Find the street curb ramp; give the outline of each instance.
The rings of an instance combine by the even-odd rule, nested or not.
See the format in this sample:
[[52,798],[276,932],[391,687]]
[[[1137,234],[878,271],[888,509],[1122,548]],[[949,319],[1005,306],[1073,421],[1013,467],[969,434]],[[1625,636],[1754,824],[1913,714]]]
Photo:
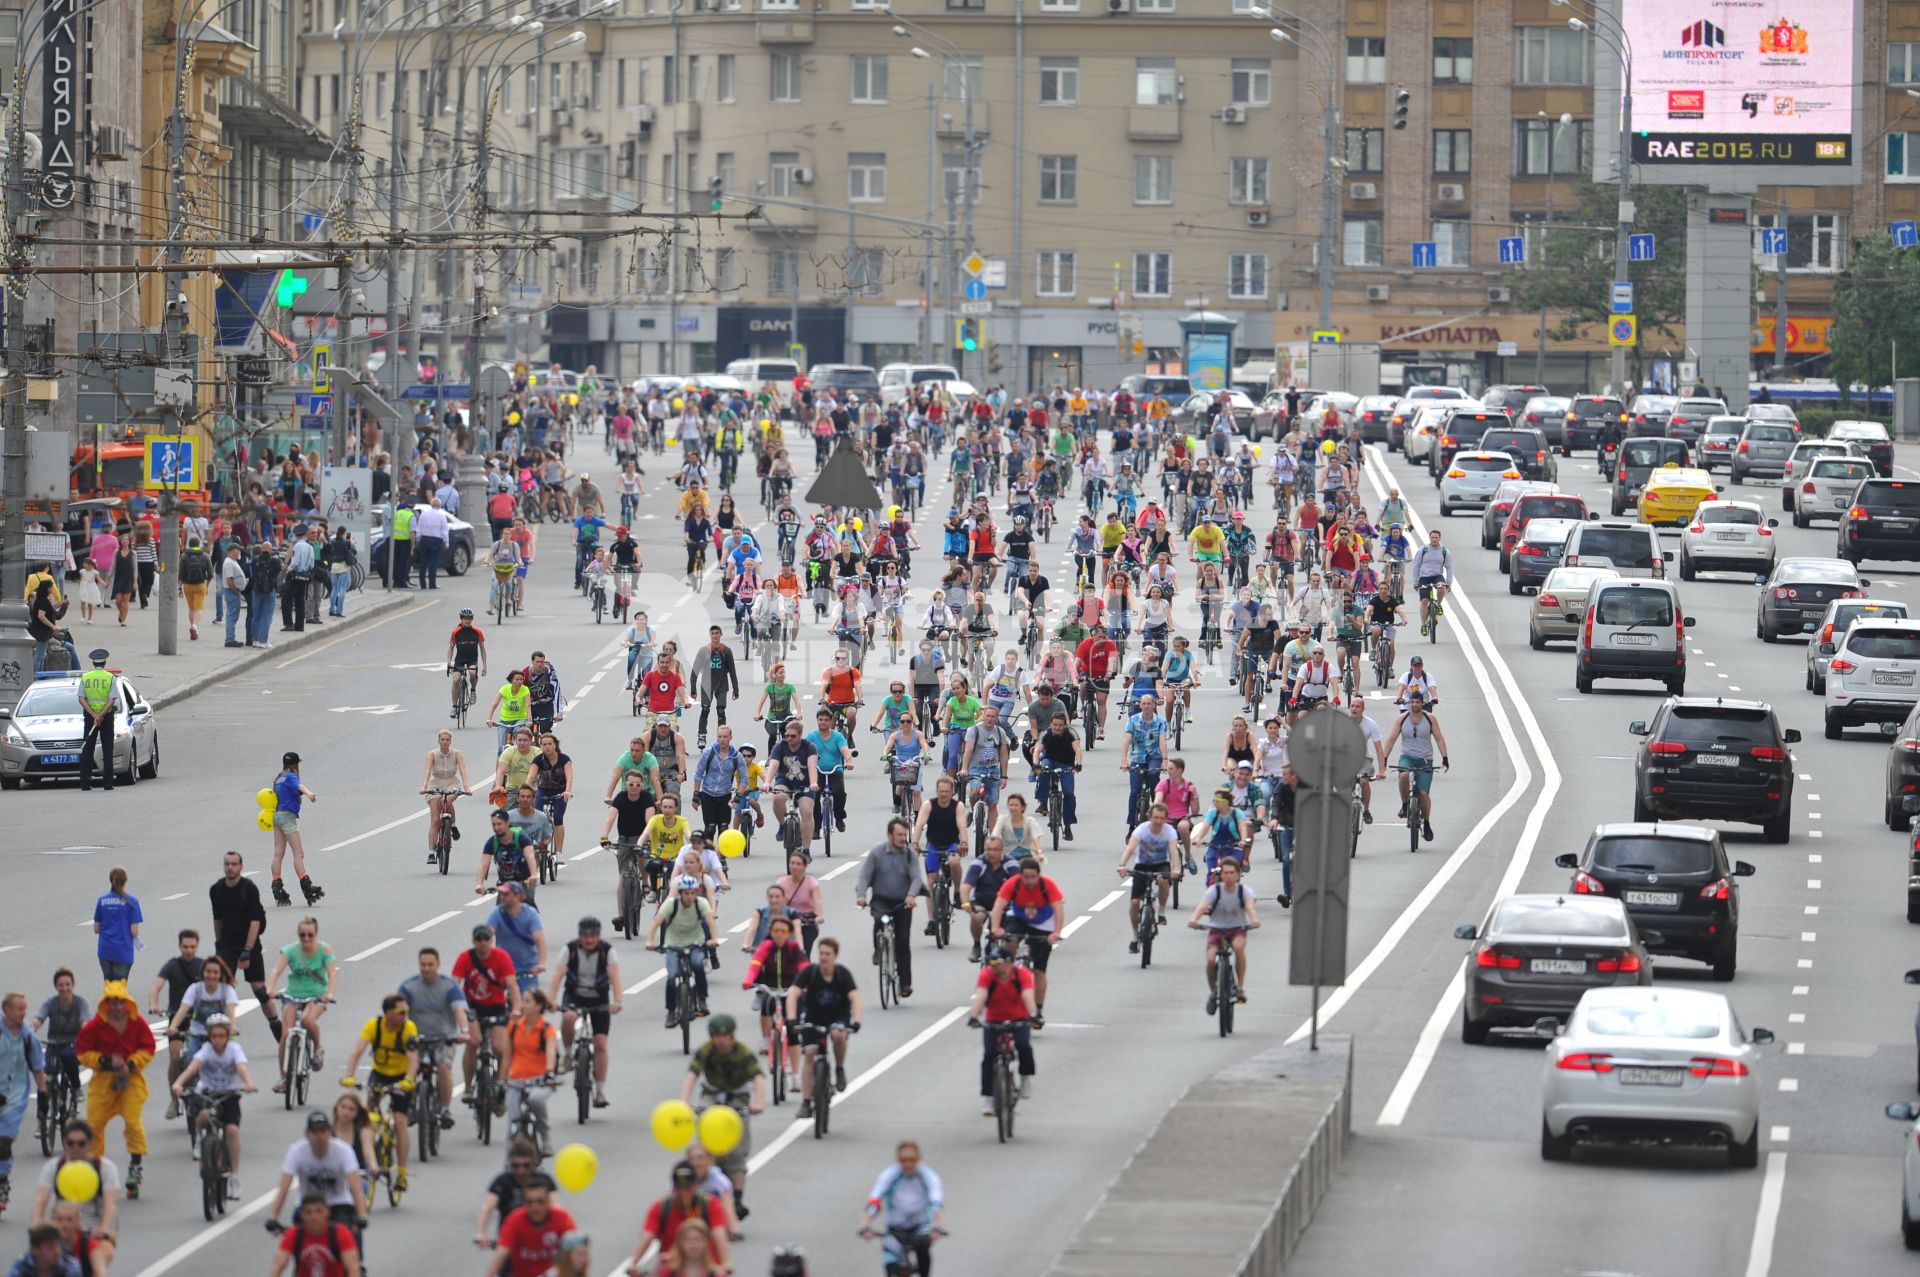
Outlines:
[[1303,1043],[1264,1052],[1193,1085],[1176,1101],[1133,1155],[1046,1271],[1046,1277],[1221,1277],[1269,1277],[1282,1271],[1342,1163],[1351,1138],[1352,1037],[1322,1033],[1317,1053]]
[[150,697],[150,703],[157,709],[165,708],[267,662],[282,659],[289,653],[354,630],[369,621],[421,602],[415,591],[394,592],[393,597],[370,604],[347,618],[334,618],[328,623],[289,635],[275,635],[279,640],[267,649],[249,649],[246,654],[229,664],[195,677],[176,687]]

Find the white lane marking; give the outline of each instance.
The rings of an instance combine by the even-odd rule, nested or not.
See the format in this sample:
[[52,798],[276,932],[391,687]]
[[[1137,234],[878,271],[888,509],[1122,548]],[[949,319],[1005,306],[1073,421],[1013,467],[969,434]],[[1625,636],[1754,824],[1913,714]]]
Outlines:
[[1797,778],[1803,781],[1810,781],[1812,778],[1810,774],[1804,773],[1800,773]]
[[357,962],[374,955],[399,943],[399,937],[391,937],[367,948],[345,959],[348,962]]
[[196,1232],[185,1241],[133,1276],[135,1277],[157,1277],[169,1271],[210,1243],[233,1229],[270,1205],[275,1195],[274,1191],[269,1191],[244,1204],[230,1209],[223,1219]]
[[565,858],[566,864],[572,864],[590,857],[596,854],[603,848],[598,844],[591,844],[584,850],[569,853]]
[[1805,814],[1809,820],[1818,820],[1822,819],[1822,813],[1809,811]]
[[22,945],[15,944],[11,945],[0,946],[0,954],[2,954],[22,948]]
[[1790,1140],[1790,1126],[1771,1126],[1769,1132],[1769,1138],[1771,1143],[1784,1143]]
[[1802,1042],[1793,1042],[1786,1044],[1786,1054],[1791,1055],[1803,1055],[1805,1052],[1806,1044]]
[[1817,853],[1809,853],[1807,862],[1816,864],[1824,862],[1821,854]]
[[1083,926],[1093,920],[1091,914],[1083,914],[1070,921],[1062,930],[1061,934],[1062,940],[1069,938]]
[[1782,1151],[1769,1151],[1745,1277],[1766,1277],[1770,1271],[1774,1239],[1780,1213],[1789,1154]]
[[746,930],[752,923],[753,919],[746,919],[730,928],[728,934],[737,934]]
[[1809,905],[1804,908],[1805,915],[1818,915],[1820,907],[1816,905]]
[[416,934],[426,931],[443,922],[460,916],[460,910],[454,910],[441,913],[409,929],[409,934]]
[[1800,969],[1811,969],[1814,964],[1812,959],[1806,958],[1797,959],[1797,967]]
[[1445,995],[1440,998],[1417,1040],[1410,1059],[1376,1120],[1379,1126],[1398,1126],[1402,1124],[1417,1092],[1420,1083],[1438,1051],[1440,1042],[1464,996],[1464,974],[1467,960],[1463,957],[1455,973],[1449,978]]
[[1818,830],[1808,831],[1809,837],[1816,838],[1823,838],[1823,833]]
[[865,857],[865,853],[842,865],[830,872],[820,877],[820,881],[824,882],[831,881],[848,872],[858,867]]
[[424,806],[401,817],[380,826],[331,845],[320,848],[321,852],[329,852],[350,846],[394,829],[426,814]]
[[1778,1090],[1781,1092],[1797,1092],[1799,1085],[1798,1079],[1788,1078],[1783,1078],[1778,1080]]
[[623,991],[623,996],[630,996],[640,992],[665,978],[666,973],[663,967],[649,976]]
[[1792,1024],[1805,1024],[1806,1017],[1804,1013],[1790,1013],[1788,1017],[1788,1022]]
[[1095,913],[1102,911],[1129,893],[1126,889],[1115,889],[1105,895],[1095,903],[1089,906],[1089,913]]
[[1807,879],[1807,886],[1809,890],[1817,890],[1821,888],[1822,883],[1820,879]]
[[1791,990],[1791,995],[1798,997],[1807,996],[1810,992],[1810,986],[1802,985],[1794,985]]
[[1812,943],[1816,941],[1817,937],[1817,933],[1813,932],[1803,931],[1800,937],[1803,942]]
[[1820,801],[1821,797],[1819,794],[1808,794],[1807,797],[1809,801]]
[[162,902],[168,902],[186,897],[190,893],[184,892],[179,892],[165,896],[161,898]]

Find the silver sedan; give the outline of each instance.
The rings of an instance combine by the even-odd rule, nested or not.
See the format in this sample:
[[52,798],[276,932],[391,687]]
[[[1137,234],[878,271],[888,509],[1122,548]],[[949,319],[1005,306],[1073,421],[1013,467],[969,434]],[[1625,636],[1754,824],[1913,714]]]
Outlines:
[[[0,718],[0,789],[17,790],[24,781],[36,784],[48,778],[77,777],[85,726],[78,698],[78,674],[41,678],[26,690],[10,716]],[[118,682],[120,701],[116,713],[112,752],[114,773],[121,784],[158,777],[160,760],[157,714],[124,676]]]

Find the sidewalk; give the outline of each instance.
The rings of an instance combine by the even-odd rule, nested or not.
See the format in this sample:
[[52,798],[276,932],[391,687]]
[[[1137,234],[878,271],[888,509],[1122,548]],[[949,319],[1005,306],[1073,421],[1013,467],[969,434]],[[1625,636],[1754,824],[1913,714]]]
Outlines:
[[85,667],[87,654],[97,647],[110,651],[110,665],[128,676],[156,708],[176,703],[213,684],[265,661],[283,659],[288,652],[336,637],[374,619],[420,601],[415,591],[381,591],[377,578],[369,578],[369,588],[348,594],[345,618],[327,618],[297,634],[282,633],[276,616],[266,649],[224,647],[224,622],[213,623],[211,597],[198,641],[189,639],[185,599],[178,603],[178,655],[167,657],[158,655],[159,611],[158,586],[147,610],[133,603],[124,629],[118,624],[112,605],[96,608],[91,626],[81,618],[78,606],[71,607],[66,622]]

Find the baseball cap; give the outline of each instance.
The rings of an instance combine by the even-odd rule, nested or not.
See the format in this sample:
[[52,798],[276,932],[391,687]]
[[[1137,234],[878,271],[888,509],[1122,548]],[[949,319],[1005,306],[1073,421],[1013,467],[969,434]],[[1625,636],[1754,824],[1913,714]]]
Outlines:
[[282,762],[284,767],[289,767],[298,765],[301,761],[301,757],[296,752],[288,751],[283,754]]
[[495,933],[491,927],[483,923],[475,926],[470,933],[472,940],[492,939]]
[[672,1182],[676,1185],[691,1185],[697,1182],[697,1177],[694,1167],[688,1161],[682,1161],[675,1164],[671,1172]]
[[331,1130],[331,1120],[324,1111],[315,1110],[308,1113],[305,1123],[305,1129],[309,1131],[318,1130]]
[[509,881],[499,885],[498,889],[500,893],[524,896],[524,887],[519,881]]

